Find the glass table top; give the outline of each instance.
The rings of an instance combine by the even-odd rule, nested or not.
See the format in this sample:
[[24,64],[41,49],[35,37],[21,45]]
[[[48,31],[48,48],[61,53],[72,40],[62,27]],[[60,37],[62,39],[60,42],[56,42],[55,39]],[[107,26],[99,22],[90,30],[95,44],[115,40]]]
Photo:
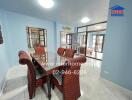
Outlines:
[[72,59],[70,58],[63,57],[57,54],[58,53],[46,52],[46,54],[44,55],[31,54],[32,59],[36,61],[43,69],[44,67],[44,70],[48,71],[55,68],[60,66],[63,65],[64,65],[65,61],[70,60],[68,59]]

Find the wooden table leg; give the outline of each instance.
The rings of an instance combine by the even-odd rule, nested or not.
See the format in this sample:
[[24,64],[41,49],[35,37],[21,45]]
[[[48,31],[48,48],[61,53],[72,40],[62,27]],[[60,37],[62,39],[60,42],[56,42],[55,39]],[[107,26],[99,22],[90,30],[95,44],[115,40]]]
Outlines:
[[48,94],[48,99],[51,100],[51,75],[48,75],[47,78],[47,82]]

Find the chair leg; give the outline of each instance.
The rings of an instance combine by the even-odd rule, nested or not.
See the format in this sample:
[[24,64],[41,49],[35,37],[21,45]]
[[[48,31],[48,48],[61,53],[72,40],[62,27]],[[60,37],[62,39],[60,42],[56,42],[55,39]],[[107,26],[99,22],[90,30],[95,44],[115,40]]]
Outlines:
[[31,94],[29,91],[29,99],[33,99],[34,95],[33,91]]
[[55,87],[54,83],[53,85],[54,82],[52,82],[53,80],[52,81],[53,76],[52,74],[51,78],[51,88],[54,89]]
[[32,99],[33,99],[34,96],[35,98],[35,92],[31,92],[33,93],[29,93],[29,98]]
[[29,89],[28,93],[29,91],[29,99],[33,99],[34,96],[35,98],[35,90],[33,89]]
[[56,88],[55,87],[55,85],[53,84],[51,84],[52,89]]

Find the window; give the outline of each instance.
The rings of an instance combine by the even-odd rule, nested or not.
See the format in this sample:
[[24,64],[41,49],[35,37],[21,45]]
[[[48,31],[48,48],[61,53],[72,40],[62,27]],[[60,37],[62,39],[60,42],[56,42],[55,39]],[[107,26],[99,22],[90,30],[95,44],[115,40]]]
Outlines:
[[46,29],[38,28],[31,27],[27,27],[27,38],[28,44],[28,48],[33,48],[37,46],[38,45],[40,45],[44,47],[47,47],[47,30]]

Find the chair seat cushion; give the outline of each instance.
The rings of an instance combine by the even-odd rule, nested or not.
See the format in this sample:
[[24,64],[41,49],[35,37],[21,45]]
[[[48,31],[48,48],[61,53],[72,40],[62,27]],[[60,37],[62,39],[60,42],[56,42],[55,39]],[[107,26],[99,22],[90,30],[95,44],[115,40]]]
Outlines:
[[62,85],[62,74],[63,76],[62,71],[61,71],[59,72],[58,72],[54,74],[53,73],[54,78],[58,81],[59,85]]

